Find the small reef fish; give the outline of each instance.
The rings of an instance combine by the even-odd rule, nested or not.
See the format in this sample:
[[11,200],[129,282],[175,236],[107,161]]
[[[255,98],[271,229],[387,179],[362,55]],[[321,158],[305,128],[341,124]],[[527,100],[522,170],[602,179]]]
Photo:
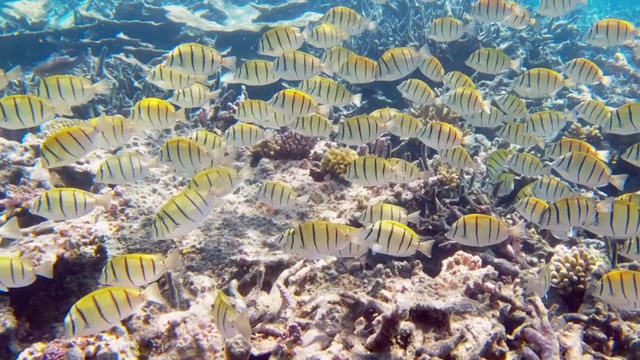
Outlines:
[[456,146],[456,147],[443,150],[439,153],[440,157],[448,164],[458,169],[465,170],[469,169],[474,171],[478,171],[481,166],[480,160],[476,161],[472,158],[465,148],[461,146]]
[[339,71],[340,65],[350,57],[353,56],[357,56],[357,53],[341,46],[337,46],[326,50],[321,60],[327,70],[331,73],[336,73]]
[[633,102],[623,105],[615,110],[605,122],[600,124],[602,133],[625,135],[631,135],[640,133],[640,102]]
[[399,110],[394,108],[382,108],[374,111],[369,114],[371,116],[379,118],[383,123],[387,123],[391,121],[396,115],[402,114],[403,113]]
[[76,106],[81,105],[89,101],[96,95],[108,95],[112,89],[112,85],[109,80],[104,79],[94,84],[88,79],[82,77],[70,75],[54,75],[41,80],[35,94],[42,99],[53,105],[70,106]]
[[162,304],[166,303],[157,284],[152,284],[143,291],[137,288],[115,287],[105,287],[97,290],[85,296],[76,302],[71,308],[64,320],[64,332],[62,337],[66,339],[76,337],[89,336],[109,329],[118,324],[123,320],[137,311],[141,306],[147,302],[152,302]]
[[237,123],[226,130],[223,136],[224,141],[230,145],[240,147],[247,146],[251,146],[272,138],[273,134],[272,133],[254,125],[243,123]]
[[461,217],[452,225],[446,236],[449,239],[463,245],[475,247],[482,247],[495,245],[501,243],[510,237],[521,238],[526,238],[526,227],[524,222],[519,223],[511,227],[504,221],[491,215],[479,214],[470,214]]
[[224,67],[235,72],[236,62],[236,57],[223,57],[218,51],[211,47],[196,43],[187,43],[179,45],[169,53],[163,65],[167,68],[176,70],[187,75],[211,75]]
[[159,254],[128,254],[116,256],[109,260],[102,270],[99,279],[100,284],[125,287],[143,287],[156,281],[166,273],[170,271],[177,270],[182,264],[181,256],[179,250],[172,250],[166,257]]
[[237,83],[249,86],[263,86],[275,83],[281,78],[273,72],[274,64],[272,61],[258,59],[256,60],[246,60],[242,65],[238,67],[233,75],[229,73],[221,78],[221,83]]
[[431,24],[428,33],[428,38],[440,42],[451,42],[459,39],[466,34],[471,34],[475,33],[475,23],[471,22],[465,25],[463,22],[457,19],[449,17],[435,19]]
[[348,165],[344,178],[348,181],[354,184],[364,186],[378,186],[394,182],[396,175],[396,167],[392,165],[384,159],[373,155],[367,155],[356,158]]
[[513,15],[521,15],[524,11],[522,7],[506,2],[503,0],[478,0],[472,7],[471,16],[474,20],[485,23],[501,22]]
[[493,75],[497,75],[506,71],[511,70],[517,71],[521,68],[522,59],[517,59],[513,60],[500,49],[484,48],[480,48],[471,54],[465,62],[466,65],[481,73]]
[[168,240],[185,235],[200,226],[205,220],[211,212],[216,203],[216,196],[206,191],[187,188],[167,201],[156,214],[152,220],[151,226],[152,230],[151,238],[154,240]]
[[532,195],[545,201],[556,201],[566,197],[576,195],[570,186],[555,176],[545,176],[531,183],[530,191]]
[[598,235],[604,236],[613,239],[624,239],[634,237],[640,235],[640,206],[621,200],[608,199],[600,202],[596,206],[596,214],[584,223],[583,228]]
[[277,77],[283,80],[294,81],[300,81],[308,79],[318,75],[323,72],[328,73],[330,72],[322,63],[320,59],[310,54],[296,50],[285,52],[275,59],[271,68],[272,73]]
[[533,135],[529,135],[525,134],[526,129],[526,125],[522,123],[512,122],[514,123],[507,123],[506,125],[499,129],[496,135],[506,141],[513,144],[527,148],[530,147],[537,146],[544,150],[545,146],[545,141],[541,138]]
[[312,259],[324,256],[330,256],[348,245],[352,239],[349,235],[355,228],[346,225],[336,224],[324,221],[308,221],[288,230],[276,237],[275,241],[279,246],[283,247],[285,251],[294,255]]
[[174,106],[168,101],[156,98],[144,98],[136,103],[133,108],[130,115],[129,120],[134,122],[136,128],[142,130],[156,130],[173,128],[177,122],[186,122],[186,118],[185,109],[176,110]]
[[573,87],[573,82],[568,79],[563,79],[562,75],[552,70],[544,68],[535,68],[526,71],[514,79],[512,89],[521,96],[524,97],[534,99],[549,96],[554,96],[556,92],[557,92],[564,87]]
[[428,180],[433,174],[430,170],[423,171],[417,166],[413,163],[407,161],[403,159],[395,158],[389,158],[384,160],[390,165],[391,165],[394,172],[394,179],[392,182],[400,184],[409,183],[418,180]]
[[545,296],[551,287],[552,285],[552,267],[550,263],[549,263],[542,266],[537,276],[527,278],[527,290],[541,298]]
[[436,94],[430,86],[422,80],[412,78],[404,81],[396,87],[404,98],[411,101],[417,105],[428,105],[433,104],[439,107],[442,102],[439,98],[436,98]]
[[600,187],[610,184],[622,191],[626,181],[629,176],[628,174],[611,175],[611,170],[604,162],[597,157],[591,154],[579,152],[574,152],[562,156],[555,160],[551,165],[561,176],[567,180],[585,186]]
[[324,49],[332,48],[340,45],[345,41],[349,40],[350,34],[331,24],[324,23],[311,27],[307,26],[302,33],[308,44],[314,47]]
[[16,257],[0,256],[0,291],[4,292],[8,292],[10,288],[19,288],[28,286],[36,281],[37,275],[49,279],[53,278],[54,273],[53,264],[51,261],[45,261],[38,265],[32,260],[22,257]]
[[136,153],[128,152],[110,156],[100,163],[96,171],[95,178],[96,183],[116,185],[122,185],[141,180],[149,173],[149,167],[156,165],[147,160],[142,156]]
[[258,54],[263,55],[276,57],[280,56],[284,52],[297,50],[305,43],[305,39],[299,28],[294,27],[287,25],[282,25],[273,28],[265,32],[261,37],[259,41]]
[[241,102],[236,112],[235,117],[240,121],[250,123],[261,124],[269,119],[271,115],[271,110],[270,106],[266,101],[257,99],[249,99]]
[[73,188],[56,188],[46,191],[34,199],[30,207],[30,213],[41,216],[50,220],[57,221],[67,220],[79,218],[92,212],[98,206],[109,209],[112,193],[108,192],[100,195]]
[[238,171],[229,167],[217,167],[201,171],[192,178],[187,186],[188,189],[198,190],[209,193],[218,197],[223,197],[232,193],[240,185],[246,180],[253,178],[253,172],[252,167],[248,166]]
[[300,83],[298,90],[302,91],[310,96],[319,103],[339,107],[352,104],[358,107],[361,105],[362,94],[353,94],[343,85],[331,79],[321,76],[315,76]]
[[580,84],[591,85],[599,83],[606,87],[609,87],[614,79],[614,76],[604,76],[602,71],[596,64],[589,60],[584,58],[577,58],[570,61],[562,67],[562,72],[567,76],[576,84]]
[[469,145],[473,143],[473,135],[463,136],[462,132],[456,127],[450,124],[438,121],[432,121],[422,128],[422,130],[416,135],[425,145],[438,151],[449,149],[461,145]]
[[501,23],[511,28],[518,30],[522,30],[526,28],[535,24],[536,20],[531,17],[527,9],[522,7],[518,4],[514,2],[506,2],[507,6],[512,7],[520,7],[522,11],[518,15],[518,12],[513,11],[512,14],[500,22]]
[[633,40],[635,36],[640,36],[640,28],[635,28],[633,24],[627,21],[616,19],[604,19],[595,23],[586,34],[585,41],[589,44],[600,47],[610,47],[623,45]]
[[388,50],[379,58],[376,79],[379,81],[392,81],[401,79],[411,74],[420,64],[425,59],[431,57],[430,51],[427,45],[425,45],[418,50],[411,47],[395,47]]
[[470,77],[463,73],[458,71],[450,71],[444,75],[442,80],[444,84],[448,89],[453,90],[461,88],[477,89],[474,83]]
[[12,95],[0,98],[0,128],[14,130],[26,129],[36,127],[52,119],[57,115],[73,116],[70,106],[66,105],[53,105],[38,97],[30,95]]
[[481,93],[474,89],[466,87],[457,87],[445,96],[445,104],[454,111],[463,116],[476,114],[481,112],[490,113],[491,109],[491,100],[484,100]]
[[573,236],[573,231],[575,227],[581,227],[596,214],[596,204],[592,199],[578,195],[565,197],[549,203],[549,207],[541,214],[539,226],[543,229],[548,229],[556,237],[560,239],[565,240]]
[[157,159],[157,164],[166,166],[180,174],[194,175],[205,167],[217,162],[222,156],[221,151],[212,151],[200,145],[193,140],[180,137],[182,138],[173,138],[168,140],[160,147]]
[[184,74],[180,71],[168,68],[161,64],[159,64],[150,71],[146,78],[147,82],[157,86],[165,90],[174,90],[187,88],[197,83],[206,84],[208,80],[208,75],[192,75]]
[[309,195],[299,196],[289,185],[279,181],[267,181],[258,189],[257,196],[258,200],[266,204],[272,208],[279,209],[288,209],[301,206],[306,205],[309,199]]
[[356,146],[372,142],[386,131],[387,127],[379,118],[368,115],[359,115],[347,119],[339,124],[336,137],[336,141],[350,146]]
[[590,144],[584,141],[578,139],[568,138],[563,138],[552,145],[545,153],[549,157],[555,160],[556,159],[562,156],[572,152],[580,152],[587,153],[593,155],[597,157],[604,162],[608,161],[610,156],[609,151],[605,150],[598,151]]
[[585,100],[570,111],[567,116],[572,119],[582,118],[585,121],[590,124],[598,126],[604,126],[608,122],[611,117],[611,113],[608,107],[600,100]]
[[355,55],[356,56],[351,56],[346,60],[340,64],[338,71],[338,75],[347,82],[351,84],[362,84],[375,82],[378,65],[376,61],[363,56]]
[[505,165],[512,153],[512,151],[507,149],[496,149],[487,157],[486,162],[486,169],[487,175],[490,181],[495,182],[500,174],[505,170]]
[[540,15],[551,17],[561,17],[570,13],[576,10],[583,5],[587,5],[588,0],[541,0],[540,5],[537,11]]
[[188,138],[189,139],[204,147],[206,149],[213,152],[221,152],[228,146],[221,136],[215,133],[209,131],[203,130],[197,130],[191,134]]
[[553,135],[564,128],[567,122],[567,120],[564,112],[549,110],[537,112],[528,116],[525,121],[525,134],[540,137],[545,137]]
[[478,128],[490,128],[492,129],[504,124],[505,114],[498,108],[492,105],[489,112],[482,111],[477,113],[471,114],[464,116],[465,119],[469,124]]
[[619,253],[620,255],[637,262],[640,261],[640,237],[637,236],[630,239],[625,240],[624,244],[619,249]]
[[225,339],[229,339],[241,334],[245,339],[250,340],[252,331],[248,315],[248,309],[243,300],[238,297],[232,297],[225,294],[222,290],[218,290],[212,309],[212,314],[217,328]]
[[340,6],[329,9],[320,20],[320,22],[334,25],[335,27],[348,34],[353,35],[358,35],[368,30],[371,31],[375,31],[377,27],[377,23],[368,19],[352,9],[343,6]]
[[543,212],[548,208],[548,204],[544,201],[534,197],[530,196],[518,201],[514,204],[514,208],[528,221],[538,225]]
[[295,122],[291,125],[291,129],[296,132],[302,135],[306,136],[324,138],[329,138],[330,134],[334,131],[334,127],[332,122],[327,118],[321,115],[314,114],[313,115],[302,117],[298,117]]
[[98,145],[99,147],[108,148],[122,146],[129,142],[132,136],[139,133],[138,127],[132,122],[126,118],[120,115],[114,115],[112,116],[104,114],[91,120],[90,121],[91,125],[97,127],[100,122],[100,141]]
[[213,91],[207,86],[202,84],[197,83],[189,87],[175,90],[173,94],[169,99],[170,102],[184,108],[197,108],[203,106],[210,101],[218,99],[220,92],[219,90]]
[[620,159],[622,159],[628,162],[637,167],[640,167],[640,143],[636,143],[627,149],[624,153],[620,155]]
[[496,103],[501,110],[505,112],[506,115],[504,121],[508,121],[515,120],[528,116],[528,110],[525,101],[518,97],[513,95],[508,94],[495,98]]
[[429,56],[431,57],[424,58],[418,67],[419,71],[424,75],[431,80],[438,83],[442,82],[445,74],[444,68],[440,61],[434,56]]
[[625,310],[634,311],[640,309],[640,272],[629,270],[612,270],[603,276],[598,282],[594,292],[594,295],[605,302],[621,310]]
[[420,224],[420,210],[409,214],[405,208],[396,205],[384,203],[381,202],[367,207],[359,218],[360,223],[365,224],[372,224],[382,220],[392,220],[406,225],[409,222],[416,224]]
[[411,229],[402,223],[391,220],[381,220],[362,228],[350,232],[349,237],[355,242],[360,244],[369,246],[374,254],[378,253],[400,257],[406,257],[413,256],[418,251],[430,258],[435,240],[420,242],[420,236]]
[[316,113],[325,116],[329,113],[330,109],[327,105],[320,105],[309,95],[301,91],[293,89],[286,89],[278,92],[268,101],[268,105],[275,111],[291,117],[299,117],[311,115]]
[[48,169],[69,165],[79,160],[97,148],[99,144],[101,129],[104,126],[99,120],[96,126],[88,125],[78,125],[64,128],[48,136],[42,143],[40,149],[42,167]]
[[423,124],[421,120],[412,116],[408,114],[402,113],[398,113],[391,118],[390,121],[385,124],[385,128],[392,134],[404,139],[417,137],[417,134],[423,126]]
[[511,194],[515,188],[515,184],[516,174],[506,171],[501,171],[498,175],[494,183],[493,191],[497,197],[505,196]]

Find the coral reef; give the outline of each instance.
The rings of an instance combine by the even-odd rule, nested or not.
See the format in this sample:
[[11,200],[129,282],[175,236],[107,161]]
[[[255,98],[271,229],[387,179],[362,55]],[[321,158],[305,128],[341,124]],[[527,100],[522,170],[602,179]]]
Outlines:
[[551,262],[552,270],[551,274],[552,284],[557,287],[561,294],[568,295],[577,296],[584,293],[586,289],[587,281],[593,272],[605,264],[598,251],[584,246],[574,247],[569,249],[562,245],[558,245],[555,249],[555,253]]
[[304,136],[291,131],[276,135],[275,139],[262,142],[252,147],[250,154],[253,163],[257,163],[260,159],[265,158],[277,160],[302,160],[308,158],[317,142],[316,138]]
[[335,178],[339,178],[346,173],[347,168],[350,163],[358,157],[358,154],[354,151],[348,148],[342,148],[332,147],[325,151],[321,160],[321,168],[319,172],[321,177],[328,176]]
[[565,136],[569,138],[573,138],[585,141],[597,148],[601,147],[603,143],[603,137],[597,127],[589,125],[584,127],[576,122],[572,122],[568,130],[566,131]]

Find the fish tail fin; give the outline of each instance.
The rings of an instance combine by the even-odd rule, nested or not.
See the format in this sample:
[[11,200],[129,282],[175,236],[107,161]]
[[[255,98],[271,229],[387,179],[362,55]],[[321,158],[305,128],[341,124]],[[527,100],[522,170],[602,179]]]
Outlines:
[[491,112],[491,100],[489,99],[482,102],[482,111],[488,114],[492,113]]
[[422,219],[420,216],[420,210],[417,211],[407,215],[407,221],[412,223],[416,225],[419,225]]
[[254,169],[248,164],[238,172],[238,177],[242,180],[250,180],[254,178]]
[[544,138],[538,138],[536,141],[536,145],[542,149],[544,150],[546,142],[545,142]]
[[475,28],[476,24],[473,20],[468,23],[464,25],[464,32],[470,34],[474,34],[475,32]]
[[429,47],[428,44],[424,44],[418,51],[421,56],[422,57],[426,59],[432,57],[432,55]]
[[164,262],[165,268],[168,270],[177,270],[182,264],[182,260],[180,252],[178,249],[174,249],[165,257]]
[[310,199],[310,195],[307,194],[307,195],[300,196],[295,199],[296,204],[302,206],[307,205]]
[[237,58],[234,56],[229,56],[231,57],[222,58],[221,63],[222,67],[226,68],[231,71],[235,71],[236,69],[236,64]]
[[181,122],[185,123],[187,121],[186,114],[186,108],[182,108],[178,110],[175,113],[176,122]]
[[470,146],[475,144],[475,140],[474,135],[467,135],[469,136],[465,136],[462,140],[462,145],[465,146]]
[[352,104],[353,104],[357,107],[360,107],[362,103],[362,94],[355,94],[353,95],[352,95],[350,100]]
[[104,95],[108,95],[112,90],[113,87],[111,82],[107,79],[103,79],[92,85],[92,88],[96,94]]
[[196,75],[195,78],[195,82],[200,84],[208,86],[208,79],[209,75]]
[[513,237],[522,239],[527,237],[526,230],[526,222],[523,221],[509,228],[509,235]]
[[378,25],[379,24],[375,21],[370,21],[367,25],[367,30],[374,32],[377,31]]
[[13,68],[5,74],[6,77],[8,81],[16,81],[21,80],[24,78],[24,74],[20,65],[18,65]]
[[332,108],[328,105],[318,105],[316,108],[316,113],[322,116],[327,117],[329,116],[331,109]]
[[596,157],[601,160],[605,162],[608,162],[610,159],[610,152],[607,150],[601,150],[596,152]]
[[67,116],[71,117],[74,116],[71,106],[67,104],[50,104],[50,106],[52,106],[55,113],[62,116]]
[[432,251],[435,241],[433,240],[428,240],[430,241],[425,241],[420,243],[417,250],[422,253],[429,258],[433,257],[432,256]]
[[163,296],[157,283],[153,283],[141,292],[145,300],[161,304],[166,304],[166,301]]
[[627,180],[629,176],[628,174],[620,174],[618,175],[612,175],[609,180],[612,185],[618,189],[622,191],[624,190],[624,187]]
[[19,239],[24,238],[19,227],[18,218],[16,215],[6,222],[0,227],[0,238]]
[[211,91],[206,95],[207,100],[217,100],[220,98],[221,90],[213,90],[215,91]]
[[54,274],[54,267],[53,269],[54,263],[51,261],[45,261],[39,265],[34,268],[34,271],[36,275],[44,277],[50,279],[52,279]]
[[112,191],[109,191],[103,194],[96,195],[96,204],[102,207],[106,210],[108,210],[111,204]]
[[510,61],[510,68],[515,71],[519,71],[521,67],[523,59],[521,58],[517,59],[515,59]]
[[615,78],[614,76],[603,76],[600,78],[600,82],[603,86],[607,87],[610,87],[612,83]]

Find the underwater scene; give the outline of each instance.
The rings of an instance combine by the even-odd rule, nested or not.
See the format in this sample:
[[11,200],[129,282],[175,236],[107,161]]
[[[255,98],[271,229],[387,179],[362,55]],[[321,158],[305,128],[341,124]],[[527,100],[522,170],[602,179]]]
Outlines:
[[0,10],[0,360],[347,359],[537,360],[640,359],[640,0],[201,0],[2,0]]

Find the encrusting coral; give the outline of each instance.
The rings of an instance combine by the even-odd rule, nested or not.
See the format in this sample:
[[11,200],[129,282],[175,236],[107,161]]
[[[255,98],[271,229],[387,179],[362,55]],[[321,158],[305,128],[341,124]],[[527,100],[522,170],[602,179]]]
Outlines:
[[258,161],[262,158],[265,158],[277,160],[302,160],[308,158],[317,142],[316,138],[304,136],[291,131],[290,131],[280,135],[276,135],[275,139],[268,141],[264,141],[254,146],[251,151],[251,155],[254,162]]
[[557,287],[562,294],[568,294],[576,292],[583,293],[585,290],[587,279],[592,272],[596,270],[598,266],[605,263],[600,258],[596,250],[587,248],[585,246],[575,247],[568,249],[562,245],[558,245],[555,250],[555,255],[551,261],[552,271],[551,276],[553,285]]

